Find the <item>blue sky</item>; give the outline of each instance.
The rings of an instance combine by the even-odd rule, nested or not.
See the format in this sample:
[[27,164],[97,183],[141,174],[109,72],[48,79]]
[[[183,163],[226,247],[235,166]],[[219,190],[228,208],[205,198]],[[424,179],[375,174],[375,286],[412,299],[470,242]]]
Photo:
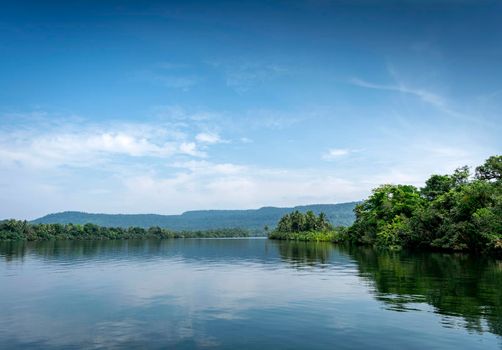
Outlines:
[[70,210],[115,213],[154,213],[173,214],[192,209],[229,209],[339,202],[362,199],[379,183],[423,184],[429,174],[449,172],[461,165],[475,166],[492,154],[500,154],[502,143],[502,3],[495,1],[309,1],[72,1],[3,1],[0,16],[0,217],[31,218],[57,211]]

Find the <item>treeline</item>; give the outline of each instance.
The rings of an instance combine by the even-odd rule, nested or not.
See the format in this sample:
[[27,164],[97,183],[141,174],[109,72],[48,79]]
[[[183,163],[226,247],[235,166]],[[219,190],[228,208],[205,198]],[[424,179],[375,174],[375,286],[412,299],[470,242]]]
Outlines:
[[[468,167],[459,168],[451,175],[432,175],[426,182],[424,187],[419,188],[409,185],[383,185],[373,190],[372,196],[355,207],[356,220],[349,228],[335,230],[334,238],[338,241],[343,240],[359,244],[367,244],[398,249],[402,247],[482,252],[487,251],[502,252],[502,156],[491,156],[483,165],[476,167],[474,176],[471,175]],[[271,234],[270,238],[298,239],[312,236],[312,232],[303,234],[281,224],[282,218],[277,227]],[[283,229],[287,230],[291,234],[284,234]]]
[[357,202],[346,203],[299,206],[292,208],[263,207],[259,209],[243,210],[205,210],[189,211],[179,215],[135,214],[98,214],[68,211],[50,214],[32,221],[31,223],[38,224],[42,223],[79,224],[93,223],[100,226],[111,227],[141,227],[147,229],[151,227],[164,227],[176,231],[190,231],[239,227],[263,235],[263,229],[264,225],[275,226],[278,220],[284,215],[295,210],[302,212],[311,210],[315,213],[325,212],[329,220],[336,225],[351,225],[355,219],[353,210]]
[[138,227],[123,228],[117,227],[104,227],[89,223],[84,225],[64,224],[31,224],[25,221],[13,220],[0,221],[0,241],[15,241],[20,240],[33,241],[56,240],[113,240],[136,239],[145,239],[154,238],[158,239],[173,238],[212,238],[235,237],[249,237],[249,231],[240,228],[193,231],[173,231],[158,227],[153,227],[146,229]]
[[324,213],[317,215],[311,211],[304,213],[295,210],[294,212],[287,214],[280,219],[275,229],[267,236],[271,239],[289,240],[308,241],[337,241],[341,236],[344,229],[342,226],[335,229],[329,221]]

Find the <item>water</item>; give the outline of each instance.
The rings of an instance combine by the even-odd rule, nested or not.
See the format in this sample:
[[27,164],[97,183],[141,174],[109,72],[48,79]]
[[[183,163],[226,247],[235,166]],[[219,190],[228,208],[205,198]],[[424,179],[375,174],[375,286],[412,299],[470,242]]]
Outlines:
[[261,239],[236,239],[186,240],[14,243],[0,243],[0,349],[72,349],[155,348],[282,349],[387,349],[391,348],[502,349],[502,262],[484,257],[431,253],[384,253],[365,248],[338,247],[330,244],[278,242]]

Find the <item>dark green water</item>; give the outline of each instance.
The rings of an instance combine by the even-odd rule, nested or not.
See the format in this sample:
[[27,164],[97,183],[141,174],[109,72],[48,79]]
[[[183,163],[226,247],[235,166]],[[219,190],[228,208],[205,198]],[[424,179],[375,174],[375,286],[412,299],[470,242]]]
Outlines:
[[368,248],[346,248],[320,243],[293,243],[248,239],[192,240],[188,240],[18,243],[0,243],[0,349],[104,349],[123,348],[166,349],[214,348],[223,349],[425,349],[499,349],[502,344],[502,262],[485,257],[431,253],[378,253]]

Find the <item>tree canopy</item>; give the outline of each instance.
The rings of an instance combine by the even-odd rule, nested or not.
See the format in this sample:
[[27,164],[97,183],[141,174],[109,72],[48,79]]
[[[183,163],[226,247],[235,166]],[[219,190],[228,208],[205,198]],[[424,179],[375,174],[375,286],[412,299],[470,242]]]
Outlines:
[[276,228],[268,237],[278,239],[347,241],[359,244],[367,244],[398,249],[402,247],[482,252],[487,251],[502,253],[502,156],[492,156],[486,160],[484,164],[476,168],[475,175],[471,176],[468,166],[458,168],[451,174],[435,174],[426,180],[424,187],[420,188],[411,185],[385,184],[375,188],[367,199],[355,207],[356,221],[348,228],[333,228],[322,214],[317,216],[311,212],[303,214],[296,211],[283,216],[279,221]]
[[318,216],[314,214],[314,212],[309,210],[305,213],[302,213],[297,210],[283,216],[279,221],[276,230],[280,232],[294,232],[317,231],[321,231],[331,229],[332,227],[327,218],[325,214],[321,212]]
[[425,182],[425,186],[419,189],[408,185],[383,185],[374,190],[371,196],[355,208],[356,220],[348,231],[349,239],[354,242],[394,247],[423,247],[443,249],[481,251],[489,250],[502,251],[502,156],[492,156],[484,164],[476,168],[475,176],[471,177],[468,167],[459,168],[451,175],[433,175]]

